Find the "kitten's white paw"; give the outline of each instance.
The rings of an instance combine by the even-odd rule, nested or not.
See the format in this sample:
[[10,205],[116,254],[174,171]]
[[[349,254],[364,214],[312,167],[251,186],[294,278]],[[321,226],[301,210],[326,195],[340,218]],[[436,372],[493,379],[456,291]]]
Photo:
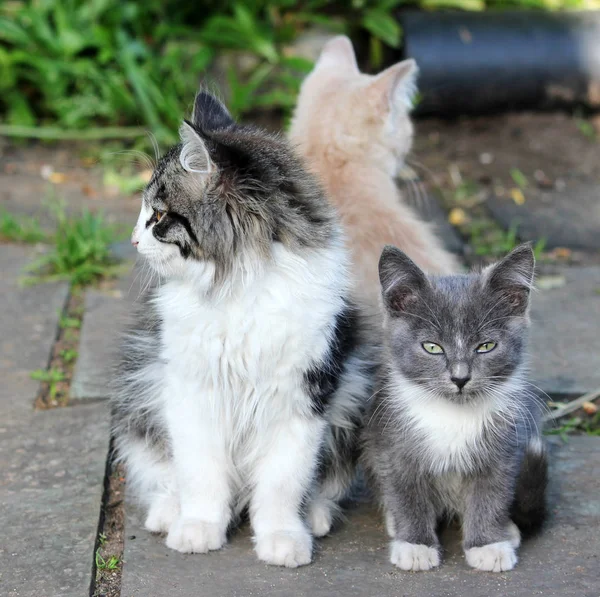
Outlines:
[[395,523],[393,515],[388,511],[386,511],[385,516],[385,524],[387,533],[390,538],[394,538],[395,536]]
[[517,526],[514,522],[510,521],[507,529],[509,537],[509,542],[514,549],[516,549],[520,546],[521,540],[521,534]]
[[205,553],[211,550],[216,550],[221,548],[226,542],[226,529],[224,525],[207,522],[196,519],[179,518],[171,527],[167,536],[166,543],[167,547],[183,553]]
[[476,547],[465,550],[465,554],[467,562],[470,566],[479,570],[486,571],[500,572],[511,570],[517,562],[517,557],[513,546],[510,541],[504,541],[486,545],[481,547]]
[[331,529],[333,521],[333,513],[336,507],[335,503],[328,500],[319,500],[313,502],[310,507],[308,514],[308,521],[315,537],[322,537],[328,534]]
[[172,495],[157,497],[152,503],[149,509],[144,525],[146,529],[152,533],[167,533],[175,522],[179,516],[179,505],[176,497]]
[[392,541],[391,546],[391,563],[395,564],[399,569],[410,571],[427,571],[440,565],[440,555],[436,548],[427,546],[422,544],[414,544],[402,541]]
[[284,566],[293,568],[311,563],[312,549],[312,538],[309,532],[305,530],[294,532],[278,532],[269,534],[256,538],[256,551],[259,559],[266,562],[267,564]]

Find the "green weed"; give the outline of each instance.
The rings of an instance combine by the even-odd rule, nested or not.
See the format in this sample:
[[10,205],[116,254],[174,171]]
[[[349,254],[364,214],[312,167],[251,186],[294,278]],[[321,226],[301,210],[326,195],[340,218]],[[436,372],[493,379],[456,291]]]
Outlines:
[[[476,255],[483,256],[487,256],[496,258],[503,257],[521,243],[518,237],[518,222],[513,222],[508,230],[504,230],[493,220],[486,218],[482,218],[472,222],[469,230],[470,236],[470,242]],[[534,254],[536,258],[540,257],[546,245],[546,238],[541,238],[534,243],[533,248]]]
[[560,426],[544,431],[548,435],[559,435],[562,439],[566,441],[568,435],[575,434],[583,434],[593,436],[600,436],[600,412],[597,412],[596,414],[590,417],[577,416],[566,419]]
[[68,364],[76,360],[78,356],[78,352],[76,350],[72,349],[65,349],[60,352],[60,354],[61,358]]
[[37,219],[32,217],[22,216],[18,216],[2,208],[0,211],[0,241],[4,241],[28,243],[36,243],[48,240],[48,236],[42,229]]
[[96,214],[85,210],[77,217],[67,215],[64,204],[57,204],[51,208],[58,225],[53,244],[48,252],[25,269],[31,274],[23,282],[30,284],[44,281],[69,280],[74,284],[89,284],[103,277],[109,277],[117,272],[118,264],[110,252],[110,245],[117,236],[115,228],[107,223],[102,214]]
[[511,168],[510,173],[511,177],[515,183],[521,190],[525,190],[528,185],[528,180],[526,176],[517,168]]
[[30,375],[31,379],[44,383],[48,383],[49,387],[49,394],[51,399],[54,400],[58,391],[57,383],[63,381],[65,377],[64,373],[56,369],[50,369],[46,370],[42,369],[34,370]]
[[111,556],[106,559],[100,554],[100,549],[98,549],[95,555],[95,561],[97,570],[113,570],[117,569],[120,563],[119,557],[115,556]]
[[107,537],[105,533],[100,533],[98,537],[98,541],[100,546],[104,546],[107,540]]
[[72,328],[79,329],[81,326],[81,319],[76,317],[70,317],[62,315],[59,320],[59,325],[61,329],[68,328]]

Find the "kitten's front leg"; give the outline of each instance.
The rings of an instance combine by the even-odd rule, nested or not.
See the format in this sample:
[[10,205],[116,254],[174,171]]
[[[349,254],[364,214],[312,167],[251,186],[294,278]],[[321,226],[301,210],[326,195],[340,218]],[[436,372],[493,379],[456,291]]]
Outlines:
[[175,379],[171,379],[165,397],[165,413],[170,438],[180,504],[180,514],[169,530],[166,541],[168,547],[184,553],[203,553],[221,548],[226,541],[226,533],[231,517],[230,507],[231,493],[228,459],[223,429],[205,406],[205,398],[194,384]]
[[392,478],[385,478],[382,484],[384,502],[386,513],[386,527],[389,535],[393,537],[391,544],[391,562],[402,570],[425,571],[440,565],[440,550],[439,541],[436,533],[437,517],[431,498],[431,487],[421,472],[412,470],[408,465],[402,467],[403,475]]
[[509,467],[498,466],[496,470],[475,478],[470,482],[463,517],[463,545],[467,563],[472,567],[480,570],[498,572],[511,570],[517,562],[516,548],[520,545],[520,532],[509,517],[509,510],[514,491],[514,477]]
[[261,432],[261,455],[253,471],[254,489],[250,507],[251,521],[255,536],[256,551],[259,558],[269,564],[296,567],[310,563],[312,555],[312,537],[302,517],[302,505],[313,482],[319,450],[324,432],[325,422],[318,417],[297,415],[273,424],[274,428]]

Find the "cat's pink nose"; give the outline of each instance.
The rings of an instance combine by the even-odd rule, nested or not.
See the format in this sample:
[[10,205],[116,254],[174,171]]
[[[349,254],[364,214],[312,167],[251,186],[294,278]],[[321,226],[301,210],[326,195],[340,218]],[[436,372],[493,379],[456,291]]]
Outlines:
[[131,244],[135,247],[137,247],[139,243],[139,241],[133,238],[131,240]]

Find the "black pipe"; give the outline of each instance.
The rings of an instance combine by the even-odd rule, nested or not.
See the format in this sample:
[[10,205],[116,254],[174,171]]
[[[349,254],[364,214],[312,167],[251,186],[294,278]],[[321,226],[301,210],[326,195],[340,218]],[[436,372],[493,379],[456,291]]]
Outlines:
[[393,56],[393,62],[405,56],[415,58],[421,70],[418,85],[422,97],[415,113],[423,115],[448,115],[471,114],[520,109],[545,109],[581,105],[594,109],[600,108],[600,12],[551,13],[526,11],[512,12],[408,12],[399,12],[398,18],[404,33],[404,47],[400,54]]

